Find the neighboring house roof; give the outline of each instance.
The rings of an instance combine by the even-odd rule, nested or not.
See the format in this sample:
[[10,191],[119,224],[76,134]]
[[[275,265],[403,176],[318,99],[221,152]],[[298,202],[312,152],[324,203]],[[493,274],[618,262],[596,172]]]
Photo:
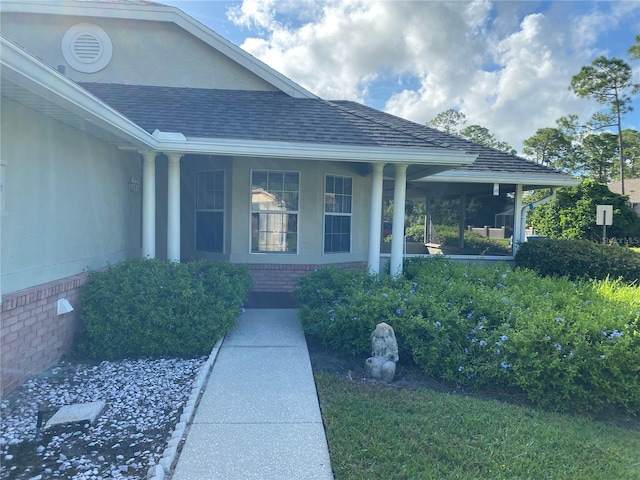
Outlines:
[[[625,195],[629,196],[629,201],[634,204],[640,204],[640,178],[630,178],[624,180],[625,186]],[[621,194],[621,181],[613,182],[608,184],[608,188],[614,193]]]

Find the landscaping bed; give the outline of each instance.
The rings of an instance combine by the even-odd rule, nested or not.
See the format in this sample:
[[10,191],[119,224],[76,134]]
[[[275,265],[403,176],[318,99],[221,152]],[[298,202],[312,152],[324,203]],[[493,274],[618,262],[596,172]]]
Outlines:
[[[150,359],[107,361],[97,363],[61,362],[41,375],[37,376],[2,399],[0,427],[0,479],[44,479],[53,478],[85,480],[145,479],[150,468],[159,462],[190,394],[194,379],[206,357],[190,359]],[[100,401],[106,401],[106,407],[93,423],[82,422],[62,425],[42,430],[41,436],[37,437],[38,410],[42,412],[42,428],[58,408],[64,405]]]

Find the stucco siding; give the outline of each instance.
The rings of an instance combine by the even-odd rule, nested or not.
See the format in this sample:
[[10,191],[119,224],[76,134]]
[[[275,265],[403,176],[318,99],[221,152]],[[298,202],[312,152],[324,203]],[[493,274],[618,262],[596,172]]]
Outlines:
[[116,262],[128,257],[140,255],[141,235],[141,190],[130,192],[129,183],[132,178],[141,180],[141,161],[138,153],[126,153],[83,133],[3,98],[2,103],[2,141],[0,155],[5,166],[4,203],[1,229],[2,255],[2,294],[8,293],[79,273],[88,267],[99,268],[110,262]]
[[[33,14],[3,13],[1,20],[2,31],[4,35],[32,52],[46,63],[56,68],[60,65],[65,66],[65,75],[78,82],[118,83],[127,84],[184,87],[271,91],[276,89],[266,82],[176,25],[168,23],[100,18],[88,18]],[[109,64],[101,71],[94,73],[80,73],[67,64],[63,55],[61,45],[64,35],[68,29],[79,23],[92,23],[104,29],[109,36],[113,45],[113,55]]]

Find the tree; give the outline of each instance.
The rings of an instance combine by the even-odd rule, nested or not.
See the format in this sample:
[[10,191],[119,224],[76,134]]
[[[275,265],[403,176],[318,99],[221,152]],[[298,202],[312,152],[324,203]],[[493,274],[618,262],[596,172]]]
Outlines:
[[608,204],[613,205],[613,224],[607,230],[609,236],[619,238],[636,237],[640,235],[640,217],[627,205],[627,197],[611,192],[606,185],[591,179],[585,179],[579,186],[559,190],[556,196],[550,201],[535,208],[527,217],[527,223],[539,233],[553,238],[600,240],[602,232],[602,227],[596,225],[596,206],[600,204]]
[[583,66],[580,72],[572,77],[570,88],[581,98],[594,98],[598,103],[609,106],[609,113],[597,113],[593,118],[599,128],[616,125],[618,134],[619,165],[622,194],[624,194],[624,159],[622,137],[622,117],[632,110],[631,103],[631,96],[636,94],[639,87],[632,82],[632,71],[630,66],[622,60],[617,58],[608,58],[601,56],[593,61],[591,65]]
[[466,123],[466,117],[464,113],[451,109],[440,113],[426,124],[430,126],[446,133],[453,134],[460,136],[476,143],[490,147],[513,154],[518,153],[506,142],[499,141],[486,127],[476,124],[463,127]]
[[523,141],[523,155],[534,160],[538,163],[549,165],[565,170],[572,171],[571,165],[565,163],[566,159],[570,158],[572,149],[572,143],[570,138],[559,128],[546,127],[538,129],[534,135]]
[[631,60],[640,60],[640,35],[636,35],[635,40],[635,44],[631,46],[628,50]]
[[591,173],[589,176],[599,182],[605,183],[611,180],[610,171],[615,164],[615,158],[617,154],[617,140],[616,135],[608,132],[601,132],[603,133],[589,135],[585,138],[582,147],[584,152],[583,163],[583,169]]
[[500,141],[485,127],[475,124],[474,125],[470,125],[464,128],[460,132],[460,136],[476,143],[490,147],[513,154],[518,153],[506,142]]
[[466,122],[466,118],[464,113],[451,109],[450,109],[440,113],[427,123],[427,125],[450,134],[458,134],[460,129]]
[[640,132],[630,129],[625,129],[622,133],[623,139],[625,160],[625,164],[628,168],[627,174],[628,172],[627,178],[635,178],[640,176]]

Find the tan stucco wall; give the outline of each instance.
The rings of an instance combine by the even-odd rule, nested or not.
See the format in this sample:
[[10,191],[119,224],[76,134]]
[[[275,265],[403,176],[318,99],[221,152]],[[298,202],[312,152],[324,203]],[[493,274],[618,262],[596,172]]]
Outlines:
[[[227,193],[225,220],[226,249],[224,257],[235,263],[320,264],[367,261],[369,229],[369,208],[371,177],[362,175],[361,170],[353,164],[341,164],[337,162],[305,162],[298,160],[256,159],[240,158],[228,159],[216,157],[185,157],[182,161],[182,254],[185,259],[201,257],[214,258],[222,257],[194,251],[193,182],[195,171],[210,169],[225,169]],[[300,172],[299,237],[298,254],[260,254],[250,253],[250,181],[252,169],[296,171]],[[325,174],[349,176],[353,179],[352,253],[323,254],[324,196]]]
[[1,287],[4,294],[79,273],[88,267],[99,268],[127,257],[141,255],[141,191],[128,191],[131,176],[141,180],[141,162],[139,154],[121,152],[117,148],[3,98],[1,106],[2,136],[0,156],[6,164],[5,202],[1,228]]
[[[3,13],[0,20],[2,33],[55,68],[61,65],[66,66],[66,75],[75,81],[88,82],[156,85],[201,88],[264,90],[275,90],[271,85],[221,54],[205,43],[174,24],[146,21],[121,20],[104,18],[88,18],[35,14]],[[78,23],[92,23],[104,28],[113,43],[113,56],[109,65],[99,72],[90,74],[77,72],[66,63],[62,53],[61,44],[64,34],[69,28]]]

